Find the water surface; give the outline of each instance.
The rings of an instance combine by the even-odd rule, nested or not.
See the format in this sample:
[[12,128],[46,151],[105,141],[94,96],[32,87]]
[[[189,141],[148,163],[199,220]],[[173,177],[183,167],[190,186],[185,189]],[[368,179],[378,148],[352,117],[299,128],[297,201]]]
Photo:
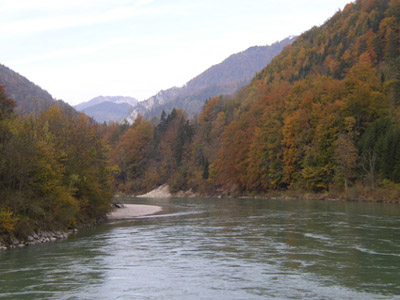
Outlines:
[[81,230],[79,234],[67,240],[10,251],[0,252],[0,299],[274,299],[400,299],[400,205],[393,204],[241,199],[124,199],[130,203],[139,203],[161,205],[167,208],[166,212],[158,215],[108,223],[92,229]]

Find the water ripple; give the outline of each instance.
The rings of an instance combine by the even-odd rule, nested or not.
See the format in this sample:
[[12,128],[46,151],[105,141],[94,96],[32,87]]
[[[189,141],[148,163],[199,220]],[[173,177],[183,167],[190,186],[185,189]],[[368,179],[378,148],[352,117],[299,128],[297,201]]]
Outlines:
[[374,208],[342,203],[249,200],[243,199],[218,200],[214,199],[172,199],[167,203],[148,203],[170,205],[172,213],[109,223],[94,229],[83,230],[78,236],[56,243],[0,253],[0,299],[213,299],[400,299],[400,289],[397,279],[400,268],[400,242],[399,235],[400,221],[394,210],[400,211],[396,205],[387,210],[375,203]]

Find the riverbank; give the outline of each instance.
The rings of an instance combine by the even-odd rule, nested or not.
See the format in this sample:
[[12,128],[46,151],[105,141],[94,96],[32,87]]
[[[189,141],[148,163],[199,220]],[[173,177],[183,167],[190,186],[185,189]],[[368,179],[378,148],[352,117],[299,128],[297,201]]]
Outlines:
[[[72,230],[64,231],[44,231],[34,232],[23,239],[12,238],[8,241],[0,240],[0,251],[9,249],[22,248],[29,246],[62,240],[67,239],[71,235],[77,232],[77,228]],[[150,215],[158,213],[162,211],[162,207],[158,206],[147,205],[127,204],[122,204],[118,205],[121,208],[115,208],[112,212],[107,215],[107,220],[117,220],[128,219],[136,217]]]
[[[59,240],[67,239],[71,235],[77,232],[77,228],[72,230],[64,231],[44,231],[34,232],[23,239],[18,239],[13,237],[8,240],[4,240],[0,239],[0,251],[9,249],[22,248],[29,246],[45,243],[52,242]],[[162,211],[162,207],[158,206],[147,205],[127,204],[121,204],[117,206],[121,207],[119,208],[115,207],[114,210],[107,215],[107,220],[115,220],[128,219],[136,217],[150,215],[158,213]]]
[[172,197],[172,194],[170,193],[168,184],[164,184],[160,186],[147,193],[140,195],[135,196],[138,198],[167,198]]
[[162,211],[162,207],[160,206],[147,205],[133,204],[119,204],[112,212],[108,214],[107,219],[109,220],[113,220],[128,219],[141,216],[152,215],[158,213]]
[[191,190],[185,191],[180,191],[176,193],[170,193],[168,184],[164,184],[145,194],[131,197],[144,198],[167,198],[172,197],[183,198],[193,197],[218,198],[246,198],[296,200],[315,200],[346,201],[369,202],[400,203],[400,185],[394,184],[388,184],[384,186],[373,188],[361,185],[355,185],[347,189],[346,191],[333,189],[329,191],[321,192],[312,192],[299,189],[293,189],[278,191],[273,190],[264,193],[251,192],[253,193],[239,192],[234,190],[228,191],[221,189],[217,190],[212,194],[195,193]]
[[142,198],[166,198],[175,197],[179,198],[186,197],[202,197],[202,195],[194,193],[193,193],[191,189],[186,191],[179,191],[175,193],[170,193],[170,189],[168,184],[164,184],[147,193],[139,195],[135,195],[131,197]]
[[378,187],[374,189],[368,187],[358,186],[354,186],[345,191],[337,191],[333,190],[325,192],[314,193],[300,190],[273,191],[264,194],[242,195],[238,197],[251,198],[277,199],[286,200],[311,200],[334,201],[363,202],[392,203],[400,203],[400,189],[398,186],[390,187]]
[[7,242],[0,240],[0,251],[9,249],[22,248],[29,246],[62,240],[66,239],[72,234],[77,233],[77,228],[72,230],[64,231],[43,231],[35,232],[30,235],[28,235],[25,239],[21,240],[16,238],[12,238]]

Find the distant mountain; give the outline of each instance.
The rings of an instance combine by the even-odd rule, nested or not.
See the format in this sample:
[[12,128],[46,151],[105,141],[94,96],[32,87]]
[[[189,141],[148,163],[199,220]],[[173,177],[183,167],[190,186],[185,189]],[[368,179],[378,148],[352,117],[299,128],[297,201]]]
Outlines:
[[17,104],[16,108],[16,112],[20,114],[39,113],[44,110],[55,104],[56,102],[50,94],[24,77],[5,66],[0,64],[0,85],[4,85],[7,93],[11,99],[15,100]]
[[90,116],[100,123],[111,121],[118,121],[120,120],[132,111],[133,107],[139,103],[137,99],[131,97],[115,96],[100,96],[88,101],[74,106],[76,110],[83,112],[89,116]]
[[269,64],[274,57],[281,52],[284,47],[292,43],[296,37],[290,37],[269,46],[258,46],[252,47],[242,52],[232,55],[219,64],[213,66],[188,82],[181,88],[175,87],[160,92],[135,106],[131,114],[126,117],[127,122],[132,122],[140,114],[148,118],[161,115],[162,110],[169,112],[174,108],[182,108],[191,116],[200,113],[204,103],[209,98],[222,94],[233,94],[241,87],[249,83],[252,78],[260,71]]
[[92,99],[86,102],[84,102],[74,106],[75,110],[82,111],[87,108],[104,102],[111,102],[116,104],[123,103],[127,103],[132,106],[135,106],[138,102],[138,100],[134,98],[130,97],[118,96],[99,96],[97,97]]
[[86,115],[90,116],[100,123],[112,121],[118,121],[124,116],[131,111],[133,108],[130,104],[126,103],[115,103],[107,101],[89,107],[84,109],[83,111]]

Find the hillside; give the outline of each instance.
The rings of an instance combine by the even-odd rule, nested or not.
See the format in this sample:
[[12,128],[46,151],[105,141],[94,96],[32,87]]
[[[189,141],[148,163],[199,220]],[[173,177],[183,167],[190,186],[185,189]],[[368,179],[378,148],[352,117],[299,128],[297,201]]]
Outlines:
[[[313,191],[323,191],[343,188],[347,190],[350,185],[360,184],[374,189],[390,182],[400,183],[399,147],[400,61],[399,56],[400,0],[358,0],[337,13],[321,27],[315,27],[302,35],[271,62],[269,66],[259,73],[249,86],[234,102],[239,113],[231,120],[225,119],[226,125],[221,136],[221,146],[212,166],[216,172],[215,183],[229,189],[243,191],[297,188]],[[229,114],[217,101],[209,104],[201,117],[214,125],[218,119],[219,111]]]
[[126,119],[131,122],[140,114],[150,119],[153,117],[159,117],[162,111],[171,112],[173,108],[177,108],[183,109],[191,116],[200,113],[206,99],[223,94],[233,94],[241,87],[250,82],[256,73],[266,66],[271,61],[273,57],[280,53],[284,47],[292,43],[296,37],[290,37],[269,46],[260,46],[252,47],[242,52],[232,55],[220,63],[211,67],[179,88],[175,87],[161,92],[138,104],[130,115]]
[[0,64],[0,85],[4,85],[6,91],[10,98],[16,101],[16,112],[20,114],[39,113],[47,109],[55,103],[55,101],[49,93],[22,76],[7,67]]
[[400,0],[358,0],[339,11],[322,26],[313,28],[300,36],[292,45],[287,47],[243,89],[233,97],[221,96],[210,99],[196,121],[190,122],[182,111],[176,110],[162,116],[158,125],[154,127],[142,119],[135,121],[134,125],[122,136],[113,153],[113,161],[122,168],[117,181],[121,183],[119,187],[130,192],[147,189],[167,182],[173,191],[190,189],[204,194],[219,193],[234,195],[288,190],[297,195],[304,192],[330,193],[338,197],[367,200],[394,200],[400,195]]
[[[107,158],[108,148],[101,135],[102,126],[83,114],[78,114],[71,106],[63,105],[54,105],[47,110],[31,117],[24,114],[15,114],[14,109],[15,101],[9,98],[4,87],[0,87],[0,245],[4,250],[4,245],[12,247],[24,243],[29,245],[38,238],[27,239],[27,235],[38,234],[54,230],[67,232],[80,224],[92,224],[97,221],[104,219],[109,210],[112,197],[111,180],[111,172],[107,165]],[[58,233],[53,238],[66,238],[64,234]]]

